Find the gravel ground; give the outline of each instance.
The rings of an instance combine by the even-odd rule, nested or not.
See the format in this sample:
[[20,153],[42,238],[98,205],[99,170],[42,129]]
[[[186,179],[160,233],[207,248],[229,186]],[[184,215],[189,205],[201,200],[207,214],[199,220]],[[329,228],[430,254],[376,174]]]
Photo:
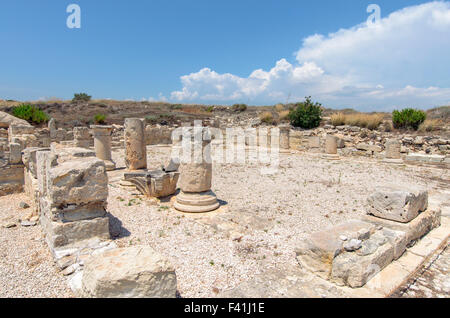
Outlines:
[[[0,297],[71,297],[72,293],[68,287],[65,278],[59,272],[54,264],[50,251],[43,238],[40,226],[28,227],[23,227],[19,224],[15,227],[6,229],[0,226]],[[0,197],[0,223],[16,221],[22,216],[30,212],[30,209],[22,209],[18,207],[21,201],[30,203],[28,198],[23,194],[15,194],[7,196]]]
[[[296,243],[310,233],[358,216],[364,213],[363,205],[368,194],[381,186],[392,186],[409,188],[424,187],[433,192],[441,191],[443,186],[448,186],[449,175],[448,170],[410,166],[388,166],[367,158],[326,161],[312,154],[281,155],[279,171],[274,175],[261,175],[259,165],[214,165],[213,189],[223,204],[218,212],[200,215],[192,215],[180,213],[173,210],[169,199],[161,201],[147,199],[119,186],[122,170],[110,172],[108,207],[111,220],[111,233],[117,244],[122,247],[141,244],[150,246],[170,259],[176,268],[179,291],[182,297],[214,297],[221,291],[232,288],[269,268],[274,268],[284,265],[295,265],[295,255],[294,250]],[[49,252],[41,238],[40,227],[24,228],[19,226],[11,229],[0,228],[0,297],[71,297],[64,278],[56,271]],[[23,194],[0,198],[0,219],[17,216],[19,202],[28,200]],[[169,158],[170,147],[149,147],[149,167],[157,168]],[[123,151],[114,151],[113,156],[119,168],[124,166]]]

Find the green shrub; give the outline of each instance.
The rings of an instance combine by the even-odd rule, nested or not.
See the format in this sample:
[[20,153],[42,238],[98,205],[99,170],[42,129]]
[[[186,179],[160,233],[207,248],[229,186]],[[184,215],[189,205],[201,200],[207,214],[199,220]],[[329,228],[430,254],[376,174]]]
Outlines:
[[106,122],[106,115],[102,114],[96,114],[94,117],[94,123],[100,125],[104,125]]
[[247,110],[247,105],[245,104],[234,104],[231,108],[233,111],[238,112],[243,112]]
[[310,129],[318,127],[320,125],[322,113],[321,104],[316,102],[316,103],[311,102],[311,97],[306,97],[306,101],[296,104],[294,109],[290,112],[289,117],[291,124],[295,127],[299,127],[305,129]]
[[13,108],[13,115],[18,118],[28,121],[30,123],[39,124],[43,122],[48,122],[49,120],[49,116],[39,108],[32,105],[27,104],[23,104],[21,105]]
[[74,94],[74,97],[72,101],[75,102],[81,101],[82,102],[87,102],[91,100],[91,96],[90,96],[85,93],[81,93],[77,94]]
[[417,131],[419,127],[426,119],[426,114],[424,111],[408,108],[401,111],[394,110],[392,114],[392,119],[394,128],[411,128]]
[[214,111],[214,106],[210,106],[206,107],[205,111],[210,113]]
[[184,107],[182,105],[178,104],[174,104],[169,107],[173,110],[180,110]]

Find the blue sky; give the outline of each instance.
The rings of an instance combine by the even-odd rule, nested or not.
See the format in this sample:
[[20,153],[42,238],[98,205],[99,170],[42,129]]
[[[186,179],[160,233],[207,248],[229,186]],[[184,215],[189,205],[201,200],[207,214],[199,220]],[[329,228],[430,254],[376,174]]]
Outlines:
[[[238,102],[256,105],[269,105],[281,102],[294,102],[308,95],[330,107],[351,107],[363,110],[386,110],[406,106],[426,108],[450,103],[450,2],[400,1],[362,1],[352,0],[336,1],[208,0],[175,1],[71,0],[16,0],[0,2],[0,99],[33,100],[55,97],[69,99],[77,92],[87,92],[95,98],[165,100],[176,103],[232,104]],[[81,29],[68,29],[66,8],[73,2],[81,7]],[[365,23],[369,15],[365,10],[372,2],[380,6],[382,21],[370,29]]]

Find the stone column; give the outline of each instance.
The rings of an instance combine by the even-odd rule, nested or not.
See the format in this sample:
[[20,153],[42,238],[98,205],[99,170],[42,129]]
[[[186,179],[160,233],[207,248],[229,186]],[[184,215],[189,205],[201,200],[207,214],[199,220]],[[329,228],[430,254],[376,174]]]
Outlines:
[[48,123],[48,128],[50,132],[50,136],[51,140],[53,140],[55,139],[57,134],[56,135],[57,130],[55,121],[54,117],[53,119],[52,117]]
[[[197,213],[214,211],[220,206],[215,195],[211,190],[212,176],[211,143],[211,138],[209,129],[200,127],[195,129],[189,128],[185,130],[189,134],[183,134],[183,154],[180,169],[181,174],[179,183],[180,191],[176,198],[174,205],[175,209],[184,212]],[[197,138],[193,137],[197,134]]]
[[337,144],[338,138],[335,136],[331,135],[327,135],[325,141],[325,153],[323,157],[326,159],[335,160],[336,160],[340,159],[338,154],[337,153]]
[[388,139],[385,144],[385,159],[382,161],[389,163],[398,164],[403,162],[401,158],[401,142],[396,139]]
[[96,154],[96,157],[104,161],[107,171],[113,171],[116,167],[116,166],[112,159],[111,152],[111,135],[113,128],[112,126],[91,125],[91,127],[94,138],[94,146]]
[[285,153],[290,151],[290,127],[288,126],[281,126],[279,127],[280,131],[280,141],[279,145],[280,149],[280,152],[285,152]]
[[138,170],[147,168],[147,159],[146,146],[145,133],[144,120],[137,118],[126,118],[125,121],[125,126],[124,139],[125,145],[126,165],[128,170]]

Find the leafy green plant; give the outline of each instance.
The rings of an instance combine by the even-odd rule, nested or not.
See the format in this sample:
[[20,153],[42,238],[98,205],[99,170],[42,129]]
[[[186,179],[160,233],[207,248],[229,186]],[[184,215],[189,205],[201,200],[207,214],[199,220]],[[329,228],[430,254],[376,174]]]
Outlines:
[[234,104],[231,108],[233,111],[238,112],[243,112],[247,110],[247,105],[245,104]]
[[39,108],[29,104],[23,104],[13,108],[12,113],[13,111],[13,116],[27,121],[31,123],[38,124],[49,121],[49,116]]
[[206,107],[205,111],[210,113],[214,111],[214,106],[210,106]]
[[291,124],[295,127],[299,127],[305,129],[310,129],[315,128],[319,126],[321,121],[322,111],[321,104],[316,102],[314,103],[311,101],[311,97],[306,97],[305,101],[300,103],[296,104],[294,109],[290,112],[289,117]]
[[392,116],[392,121],[395,128],[411,128],[417,131],[419,127],[426,119],[426,113],[423,111],[410,108],[406,108],[401,111],[396,111],[398,110],[393,111]]
[[90,96],[85,93],[80,93],[78,94],[74,94],[73,102],[77,102],[81,101],[82,102],[86,102],[90,101],[92,96]]
[[100,125],[104,125],[106,122],[106,115],[102,114],[96,114],[94,117],[94,123]]

